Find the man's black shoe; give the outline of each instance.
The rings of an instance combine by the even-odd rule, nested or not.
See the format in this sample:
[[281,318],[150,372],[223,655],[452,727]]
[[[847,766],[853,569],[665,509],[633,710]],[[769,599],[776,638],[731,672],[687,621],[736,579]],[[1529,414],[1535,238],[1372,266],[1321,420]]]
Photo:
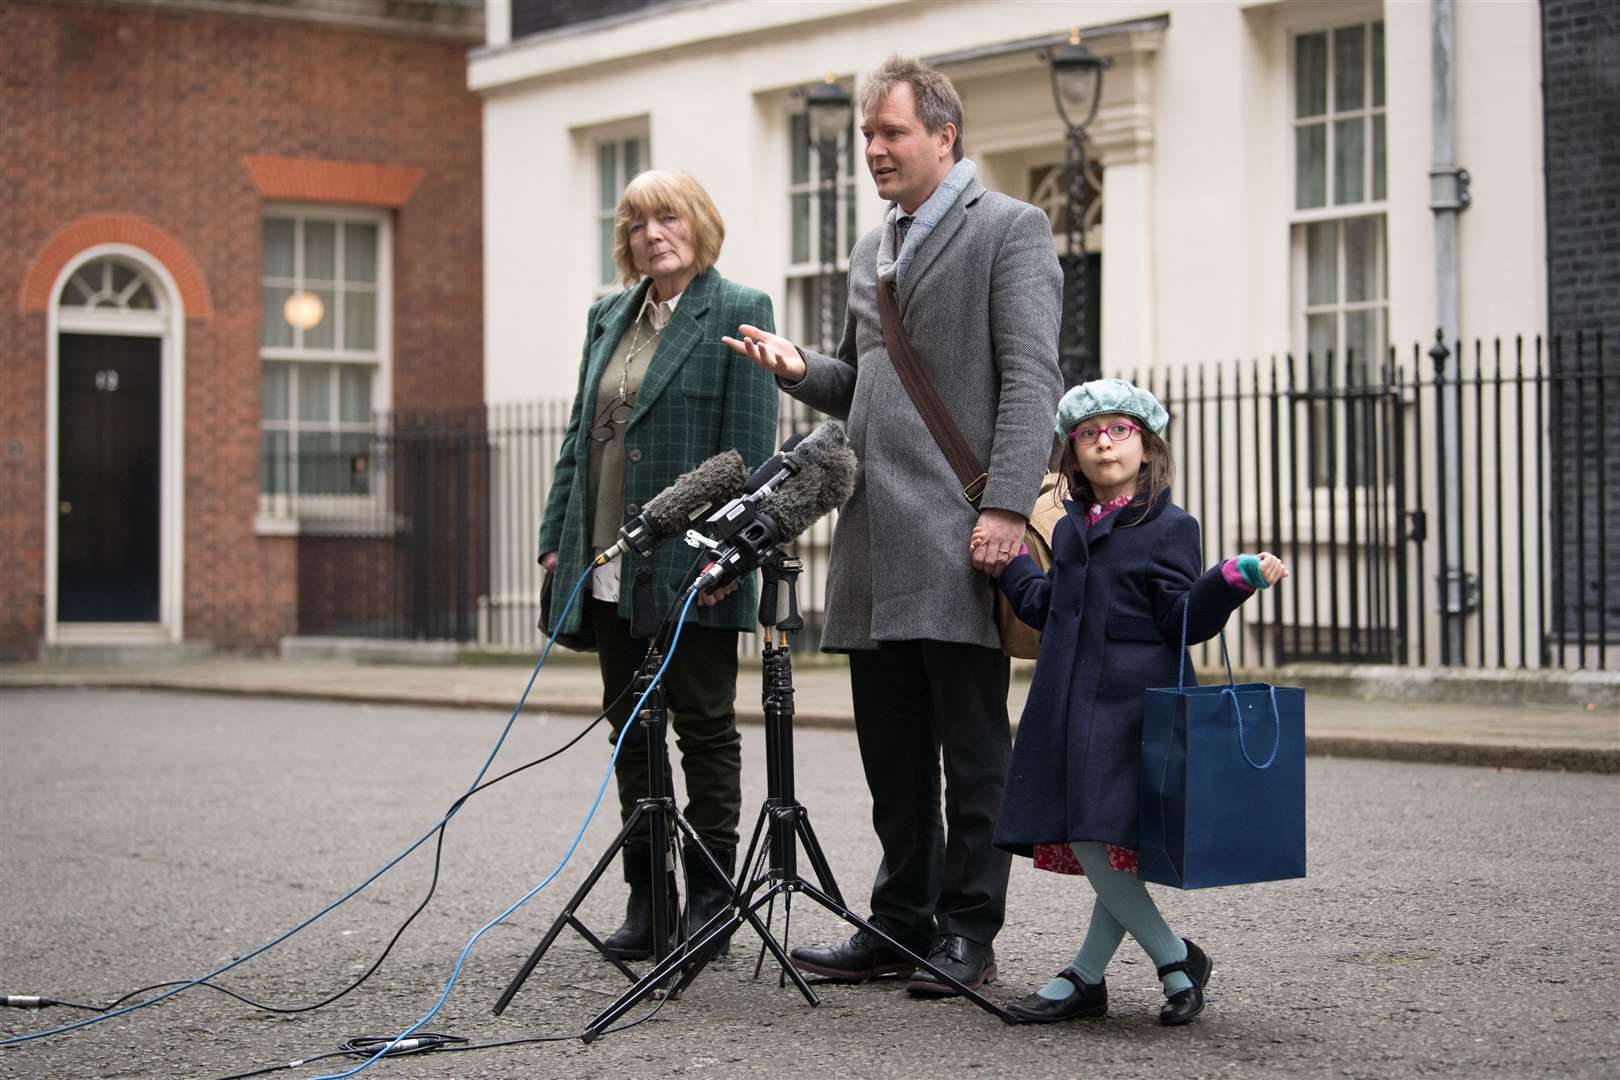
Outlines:
[[915,968],[914,962],[908,957],[891,949],[878,938],[859,928],[848,940],[832,946],[800,946],[791,951],[792,962],[799,971],[839,981],[856,983],[875,978],[909,976]]
[[1066,968],[1057,975],[1072,984],[1073,992],[1063,1000],[1051,1000],[1035,992],[1009,1004],[1006,1010],[1023,1023],[1052,1023],[1077,1018],[1100,1018],[1107,1014],[1107,990],[1105,980],[1095,985],[1086,984],[1073,969]]
[[[994,982],[997,974],[993,948],[980,944],[960,935],[943,935],[936,940],[927,957],[930,964],[953,977],[970,989],[976,990],[986,984]],[[908,984],[907,989],[913,996],[926,997],[954,996],[959,993],[958,988],[923,969]]]

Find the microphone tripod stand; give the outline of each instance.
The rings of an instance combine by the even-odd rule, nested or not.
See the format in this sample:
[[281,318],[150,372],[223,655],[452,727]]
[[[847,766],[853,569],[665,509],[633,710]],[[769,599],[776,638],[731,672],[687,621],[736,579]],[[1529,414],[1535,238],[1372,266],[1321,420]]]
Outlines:
[[[669,924],[673,882],[673,834],[678,833],[688,850],[699,852],[717,878],[727,875],[678,809],[670,785],[666,741],[668,721],[664,689],[652,683],[664,660],[655,638],[633,684],[634,701],[646,697],[637,719],[646,742],[649,765],[649,788],[647,797],[640,800],[627,821],[499,998],[492,1012],[500,1016],[565,927],[571,927],[629,980],[637,983],[637,974],[616,955],[576,916],[578,907],[616,860],[642,818],[650,818],[653,922],[653,960],[662,972],[662,962],[673,955],[678,961],[687,954],[683,948],[671,948],[671,936],[677,928]],[[654,990],[668,978],[665,970],[651,986]]]
[[[714,916],[675,952],[661,959],[645,976],[591,1022],[582,1036],[584,1043],[595,1041],[617,1019],[681,971],[669,994],[676,996],[690,984],[741,924],[747,921],[811,1007],[819,1005],[819,998],[757,913],[781,894],[784,899],[784,937],[790,925],[792,895],[799,892],[852,925],[864,930],[952,986],[967,1000],[1009,1024],[1017,1022],[1012,1015],[900,944],[879,927],[854,913],[844,902],[805,808],[795,796],[793,742],[794,693],[790,654],[791,634],[803,628],[795,591],[803,563],[774,549],[759,562],[763,577],[759,615],[764,632],[762,700],[766,730],[767,792],[742,865],[730,907]],[[797,856],[801,844],[820,885],[814,885],[799,875]]]

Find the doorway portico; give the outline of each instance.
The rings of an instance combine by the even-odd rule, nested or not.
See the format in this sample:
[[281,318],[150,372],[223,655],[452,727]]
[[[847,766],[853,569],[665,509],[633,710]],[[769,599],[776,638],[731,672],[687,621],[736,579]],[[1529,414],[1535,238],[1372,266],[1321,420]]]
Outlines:
[[51,645],[180,642],[183,636],[183,444],[184,320],[179,291],[167,269],[149,253],[126,243],[87,247],[65,263],[52,286],[48,318],[45,642]]

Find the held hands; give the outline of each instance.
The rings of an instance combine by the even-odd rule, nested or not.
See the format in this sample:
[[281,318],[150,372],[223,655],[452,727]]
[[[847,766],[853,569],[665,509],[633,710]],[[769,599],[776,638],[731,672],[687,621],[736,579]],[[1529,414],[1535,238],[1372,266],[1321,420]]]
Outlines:
[[760,368],[790,383],[802,380],[806,373],[806,365],[794,344],[781,336],[744,323],[738,329],[741,340],[728,336],[721,337],[722,342],[738,353],[750,359]]
[[988,509],[981,512],[970,538],[970,552],[973,568],[994,577],[998,576],[1022,548],[1026,520],[1018,514],[1006,510]]

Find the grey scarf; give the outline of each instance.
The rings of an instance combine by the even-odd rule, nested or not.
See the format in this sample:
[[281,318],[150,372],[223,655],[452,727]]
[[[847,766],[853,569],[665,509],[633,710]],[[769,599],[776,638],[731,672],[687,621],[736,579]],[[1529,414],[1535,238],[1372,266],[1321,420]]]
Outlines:
[[894,223],[901,214],[898,204],[891,204],[886,216],[877,257],[877,269],[880,282],[894,281],[897,287],[903,284],[910,264],[930,233],[954,206],[976,175],[976,165],[971,159],[964,159],[957,162],[926,201],[916,210],[898,256],[894,252]]

